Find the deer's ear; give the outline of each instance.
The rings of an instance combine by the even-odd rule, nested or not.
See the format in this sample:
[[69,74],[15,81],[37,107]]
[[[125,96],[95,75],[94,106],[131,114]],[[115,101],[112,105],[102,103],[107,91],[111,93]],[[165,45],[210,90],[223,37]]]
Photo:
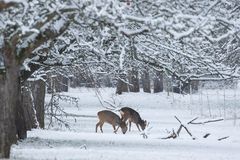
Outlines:
[[147,124],[147,122],[148,121],[144,120],[144,124]]

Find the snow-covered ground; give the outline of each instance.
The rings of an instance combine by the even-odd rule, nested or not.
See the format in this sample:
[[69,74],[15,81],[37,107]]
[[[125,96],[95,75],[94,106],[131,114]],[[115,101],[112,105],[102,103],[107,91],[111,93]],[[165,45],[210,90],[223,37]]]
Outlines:
[[[115,90],[111,88],[100,89],[101,95],[100,97],[109,102],[114,102],[121,107],[126,106],[132,107],[138,111],[142,118],[150,122],[144,133],[149,137],[144,139],[141,131],[141,134],[133,123],[132,127],[132,131],[123,135],[120,131],[114,135],[112,127],[108,124],[104,124],[103,129],[104,133],[95,133],[95,126],[98,121],[96,114],[99,111],[104,109],[100,103],[94,89],[79,88],[77,89],[71,89],[70,92],[64,94],[79,98],[79,107],[63,102],[61,104],[66,112],[72,114],[77,115],[76,117],[70,116],[63,118],[70,123],[70,130],[56,125],[48,130],[36,129],[28,132],[28,138],[13,146],[11,152],[11,159],[39,159],[55,159],[59,160],[68,159],[78,159],[94,160],[98,159],[107,160],[115,160],[119,159],[130,160],[147,160],[152,159],[175,160],[239,160],[240,154],[240,122],[239,117],[240,104],[239,102],[240,94],[239,90],[204,90],[194,95],[181,95],[169,93],[169,96],[166,92],[155,94],[141,93],[125,93],[119,96],[114,95]],[[189,136],[185,130],[182,130],[179,137],[175,139],[160,139],[168,136],[170,131],[178,129],[179,123],[173,116],[177,116],[187,127],[196,139],[194,140]],[[201,122],[213,119],[224,118],[226,120],[202,125],[187,125],[186,123],[196,117],[200,117],[195,122]],[[202,138],[206,133],[210,133],[210,137]],[[230,136],[226,139],[221,141],[217,139],[228,136]],[[49,100],[50,95],[48,95],[45,101]]]

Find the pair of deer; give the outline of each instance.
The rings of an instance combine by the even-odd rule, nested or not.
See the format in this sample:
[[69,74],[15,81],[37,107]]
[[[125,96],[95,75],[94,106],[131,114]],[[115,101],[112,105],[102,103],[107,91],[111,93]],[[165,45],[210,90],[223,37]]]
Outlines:
[[[113,126],[114,132],[115,134],[119,128],[120,127],[122,131],[123,134],[125,134],[127,130],[127,126],[126,121],[130,122],[129,123],[129,132],[131,129],[131,122],[135,123],[139,131],[141,131],[139,127],[140,126],[142,130],[144,130],[147,124],[146,120],[142,120],[138,112],[131,108],[127,107],[124,107],[119,110],[121,115],[121,120],[120,117],[116,114],[108,110],[99,111],[97,114],[99,119],[99,121],[96,125],[96,133],[98,128],[100,125],[100,129],[102,133],[103,132],[102,127],[105,122],[110,124]],[[116,128],[117,126],[117,130]]]

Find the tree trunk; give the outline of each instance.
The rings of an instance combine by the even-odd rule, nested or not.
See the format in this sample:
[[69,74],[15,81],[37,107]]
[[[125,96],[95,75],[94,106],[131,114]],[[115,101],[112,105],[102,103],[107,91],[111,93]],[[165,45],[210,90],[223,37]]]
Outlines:
[[17,139],[16,136],[15,117],[15,108],[10,98],[12,94],[12,93],[8,88],[9,84],[7,80],[8,79],[6,75],[4,75],[6,74],[0,75],[0,119],[0,159],[3,158],[7,158],[9,157],[11,144],[15,143]]
[[44,128],[44,115],[45,111],[44,107],[45,95],[46,89],[45,82],[41,80],[36,81],[32,82],[32,91],[34,102],[34,106],[36,110],[36,114],[39,125],[40,128]]
[[45,82],[44,82],[41,80],[36,80],[38,81],[29,82],[25,82],[24,87],[22,90],[22,101],[24,108],[24,114],[26,126],[27,130],[31,130],[33,128],[38,128],[36,127],[44,128],[44,109],[45,91]]
[[126,74],[122,73],[121,75],[120,73],[120,78],[119,78],[117,83],[116,94],[120,94],[119,95],[123,93],[121,92],[128,92],[128,86],[126,82]]
[[0,100],[1,98],[0,109],[1,113],[0,120],[0,157],[9,157],[11,145],[17,141],[16,133],[20,139],[27,137],[26,136],[26,129],[24,121],[22,104],[21,101],[21,97],[20,74],[20,67],[13,47],[11,43],[9,43],[7,39],[4,39],[5,46],[0,50],[3,52],[4,63],[5,65],[5,73],[1,73],[0,78]]
[[9,157],[11,145],[17,141],[16,133],[20,139],[25,138],[26,136],[26,130],[23,115],[23,109],[21,103],[20,90],[20,86],[17,67],[13,65],[9,68],[6,69],[6,73],[5,75],[1,75],[0,84],[1,84],[0,95],[1,102],[0,105],[1,114],[0,119],[0,147],[0,157]]
[[144,92],[151,93],[151,91],[150,78],[149,73],[147,69],[146,68],[143,72],[142,76],[142,80],[143,90]]
[[66,77],[59,75],[61,76],[58,76],[57,80],[58,78],[58,87],[55,89],[59,89],[59,92],[68,92],[68,83],[69,79]]
[[139,92],[140,91],[139,82],[138,71],[136,69],[132,69],[129,73],[129,81],[130,85],[129,86],[129,91],[132,92]]
[[[187,83],[183,83],[183,85],[181,87],[181,92],[178,93],[184,93],[189,94],[196,93],[198,90],[199,81],[190,81]],[[178,88],[180,88],[179,86]]]
[[163,90],[163,72],[157,71],[156,70],[156,74],[154,78],[154,93],[162,92]]
[[29,86],[29,82],[26,82],[22,90],[22,104],[24,108],[24,116],[26,125],[26,129],[29,130],[33,129],[31,128],[36,128],[38,127],[36,115],[34,111],[34,105],[33,98],[32,94],[31,89]]

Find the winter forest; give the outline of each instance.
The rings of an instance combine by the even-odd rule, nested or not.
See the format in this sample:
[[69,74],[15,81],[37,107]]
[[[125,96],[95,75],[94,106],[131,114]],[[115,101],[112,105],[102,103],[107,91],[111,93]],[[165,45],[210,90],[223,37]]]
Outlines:
[[240,0],[235,0],[0,0],[0,158],[30,160],[43,160],[47,159],[62,160],[68,159],[105,160],[137,159],[141,160],[157,159],[172,160],[239,160],[240,136],[240,26]]

